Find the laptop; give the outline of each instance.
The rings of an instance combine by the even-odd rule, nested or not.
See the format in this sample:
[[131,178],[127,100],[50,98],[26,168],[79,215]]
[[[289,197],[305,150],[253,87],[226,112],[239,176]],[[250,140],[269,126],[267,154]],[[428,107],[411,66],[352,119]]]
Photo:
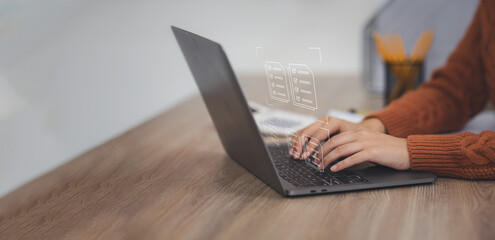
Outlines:
[[289,157],[287,145],[265,144],[228,59],[220,44],[185,30],[173,26],[171,27],[199,89],[203,100],[212,119],[226,153],[234,160],[254,175],[283,196],[295,196],[310,195],[408,185],[431,183],[435,181],[435,176],[429,172],[399,171],[382,166],[372,166],[360,169],[348,170],[336,173],[328,171],[321,172],[313,168],[301,160],[295,160]]

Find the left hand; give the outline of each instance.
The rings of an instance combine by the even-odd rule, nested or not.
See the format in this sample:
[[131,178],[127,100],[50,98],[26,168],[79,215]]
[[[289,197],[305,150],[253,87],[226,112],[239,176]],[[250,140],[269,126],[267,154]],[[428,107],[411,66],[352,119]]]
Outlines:
[[[368,161],[393,168],[399,170],[406,170],[410,168],[410,164],[409,155],[407,147],[407,140],[403,138],[399,138],[360,127],[359,129],[349,131],[338,134],[330,138],[315,154],[315,162],[319,164],[319,169],[324,169],[331,163],[340,158],[346,158],[341,161],[330,168],[334,173],[359,163]],[[317,160],[322,159],[319,155],[323,156],[323,162]]]

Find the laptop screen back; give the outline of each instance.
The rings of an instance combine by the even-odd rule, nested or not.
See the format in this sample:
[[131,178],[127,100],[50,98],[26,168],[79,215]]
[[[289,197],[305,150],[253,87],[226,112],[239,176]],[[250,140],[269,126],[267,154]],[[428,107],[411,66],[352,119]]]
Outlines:
[[221,46],[217,43],[197,35],[175,27],[171,27],[195,80],[223,145],[229,156],[252,173],[277,191],[284,195],[283,189],[278,178],[274,167],[269,157],[268,153],[237,80],[228,60]]

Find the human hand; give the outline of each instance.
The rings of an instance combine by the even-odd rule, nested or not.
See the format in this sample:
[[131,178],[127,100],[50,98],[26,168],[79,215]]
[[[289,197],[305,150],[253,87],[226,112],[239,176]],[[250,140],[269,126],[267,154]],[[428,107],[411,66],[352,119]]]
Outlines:
[[[358,124],[349,122],[341,119],[328,116],[324,116],[316,122],[303,129],[298,131],[291,140],[289,152],[289,156],[296,159],[307,159],[320,144],[320,142],[324,141],[332,135],[356,129],[361,127],[384,133],[386,130],[382,122],[376,118],[367,119]],[[303,148],[307,141],[309,141],[305,150]]]
[[407,140],[403,138],[399,138],[364,128],[357,129],[344,132],[334,136],[321,146],[320,150],[314,154],[315,159],[315,163],[319,164],[319,169],[324,169],[330,164],[338,159],[345,158],[330,168],[331,171],[336,172],[357,164],[368,161],[389,167],[399,170],[406,170],[410,168],[410,164],[409,155],[407,147]]

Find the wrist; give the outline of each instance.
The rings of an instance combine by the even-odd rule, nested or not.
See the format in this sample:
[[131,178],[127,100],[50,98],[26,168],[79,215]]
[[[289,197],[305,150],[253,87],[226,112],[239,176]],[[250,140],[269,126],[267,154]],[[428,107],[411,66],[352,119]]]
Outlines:
[[364,120],[358,124],[360,126],[371,130],[374,131],[382,133],[386,133],[386,129],[385,126],[381,120],[377,118],[369,118]]
[[406,138],[401,138],[402,143],[403,141],[403,145],[404,147],[402,148],[403,156],[403,165],[404,163],[402,170],[409,170],[411,168],[410,165],[410,159],[408,146],[408,142]]

